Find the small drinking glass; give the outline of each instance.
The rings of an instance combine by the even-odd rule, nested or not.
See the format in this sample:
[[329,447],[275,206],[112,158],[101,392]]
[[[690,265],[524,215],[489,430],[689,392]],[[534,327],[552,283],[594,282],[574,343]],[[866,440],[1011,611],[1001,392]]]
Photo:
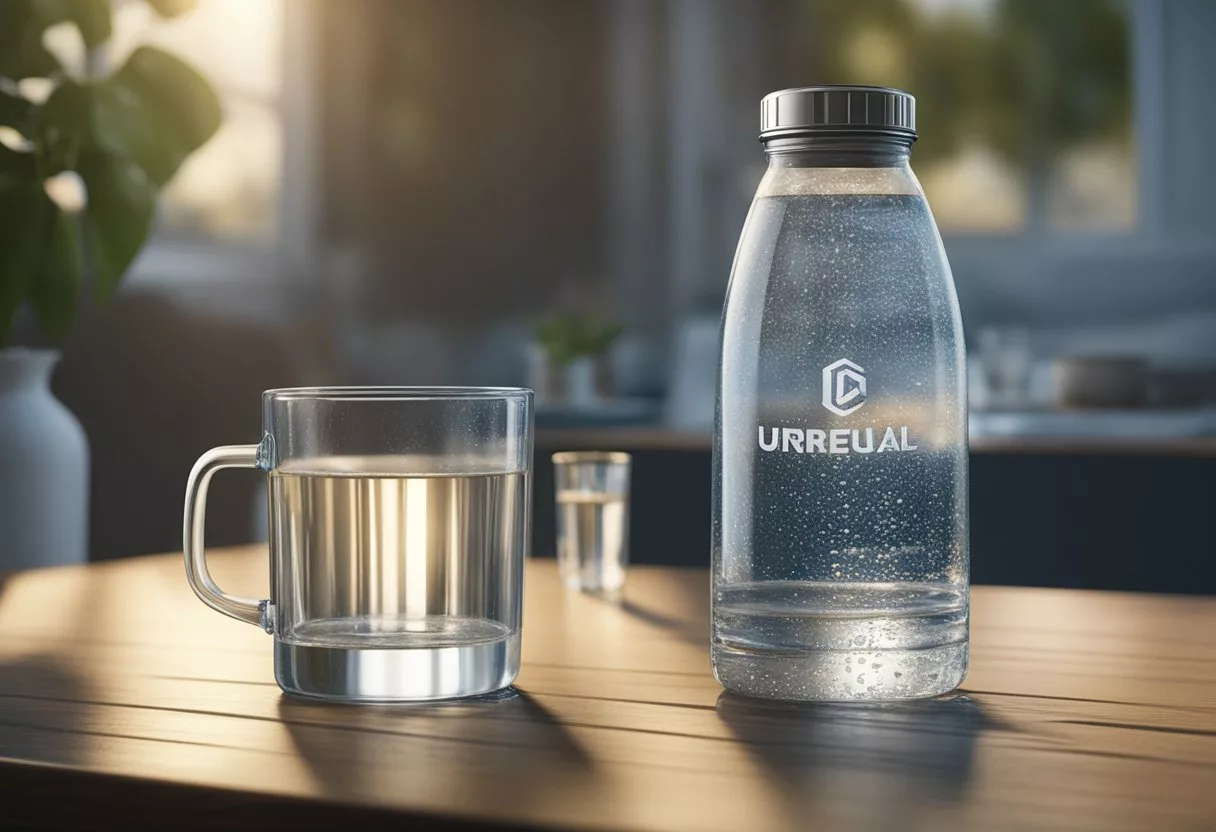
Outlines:
[[988,388],[989,404],[992,409],[1005,410],[1021,408],[1025,406],[1030,397],[1030,386],[1033,362],[1029,333],[1023,328],[1017,327],[998,328],[988,327],[980,331],[978,355]]
[[563,452],[554,454],[557,513],[557,556],[559,572],[566,587],[587,591],[616,591],[623,586],[628,558],[630,473],[631,457],[628,453],[590,451],[586,452]]
[[[199,598],[218,611],[263,628],[275,637],[274,668],[278,684],[289,693],[346,701],[408,701],[479,695],[505,688],[519,670],[523,566],[528,537],[533,426],[531,390],[509,388],[344,388],[273,389],[263,394],[263,438],[259,444],[219,447],[201,456],[190,476],[185,500],[184,543],[187,578]],[[270,598],[261,601],[231,596],[218,587],[207,570],[203,537],[207,493],[213,473],[225,467],[259,468],[269,475]]]

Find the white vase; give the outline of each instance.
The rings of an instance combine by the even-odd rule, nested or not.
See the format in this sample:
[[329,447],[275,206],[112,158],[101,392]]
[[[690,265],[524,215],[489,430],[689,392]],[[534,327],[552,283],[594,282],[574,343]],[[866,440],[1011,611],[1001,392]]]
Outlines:
[[83,562],[87,559],[89,445],[83,430],[73,414],[50,393],[50,375],[60,355],[55,351],[12,347],[0,350],[0,571]]
[[564,391],[566,403],[572,407],[583,408],[594,407],[600,400],[597,375],[598,371],[596,358],[591,357],[582,357],[569,362],[563,370]]

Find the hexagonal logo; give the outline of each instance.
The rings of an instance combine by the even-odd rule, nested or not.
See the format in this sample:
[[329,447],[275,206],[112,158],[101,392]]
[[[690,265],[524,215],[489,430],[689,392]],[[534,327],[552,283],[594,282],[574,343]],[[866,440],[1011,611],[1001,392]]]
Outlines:
[[825,408],[839,415],[846,415],[860,408],[866,401],[867,384],[863,368],[848,359],[841,359],[825,367],[822,372],[822,403]]

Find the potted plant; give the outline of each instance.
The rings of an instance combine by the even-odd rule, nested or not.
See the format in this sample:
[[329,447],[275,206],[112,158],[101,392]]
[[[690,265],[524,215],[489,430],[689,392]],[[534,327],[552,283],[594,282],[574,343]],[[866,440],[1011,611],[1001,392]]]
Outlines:
[[602,392],[603,358],[622,331],[622,325],[587,313],[559,313],[538,322],[534,329],[534,338],[544,365],[544,373],[533,373],[543,379],[544,392],[555,398],[577,407],[591,406],[599,400]]
[[[51,349],[29,349],[10,345],[17,312],[27,304],[47,342],[58,343],[68,334],[86,286],[101,300],[111,295],[146,241],[154,219],[157,195],[189,155],[216,133],[222,118],[218,97],[208,82],[185,62],[161,50],[147,46],[136,49],[124,63],[108,73],[71,74],[45,44],[44,35],[51,26],[74,25],[88,54],[82,64],[93,69],[104,63],[103,47],[113,32],[110,0],[1,0],[0,13],[0,569],[85,560],[86,555],[88,450],[84,434],[74,416],[50,394],[49,376],[59,354]],[[145,0],[161,17],[174,17],[193,8],[196,0]],[[82,197],[76,200],[55,199],[66,188]]]

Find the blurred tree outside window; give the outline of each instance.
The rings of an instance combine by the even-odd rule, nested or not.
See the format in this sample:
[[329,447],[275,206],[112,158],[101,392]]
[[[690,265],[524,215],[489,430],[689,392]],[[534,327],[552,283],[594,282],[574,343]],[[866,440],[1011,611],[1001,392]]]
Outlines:
[[116,8],[115,31],[107,62],[118,64],[139,42],[160,45],[184,57],[211,79],[220,95],[224,111],[224,124],[209,144],[186,163],[162,195],[158,240],[234,243],[271,243],[277,236],[283,145],[283,128],[280,96],[283,80],[282,35],[285,0],[201,0],[194,11],[178,19],[162,20],[152,15],[144,4],[120,2]]
[[801,25],[806,33],[805,78],[903,87],[917,95],[919,140],[912,159],[944,232],[1012,232],[1037,228],[1062,231],[1131,229],[1136,221],[1135,147],[1131,124],[1130,37],[1127,8],[1114,0],[805,0]]
[[[795,30],[798,59],[784,62],[790,79],[900,86],[916,93],[921,134],[913,160],[944,232],[1008,233],[1029,230],[1126,230],[1136,225],[1135,145],[1133,136],[1128,11],[1118,0],[803,0],[800,4],[774,5],[772,10]],[[155,18],[144,5],[119,1],[111,62],[118,61],[141,40],[176,50],[214,80],[224,102],[226,120],[216,139],[186,165],[164,195],[160,232],[162,239],[245,242],[273,241],[277,233],[284,128],[280,96],[283,83],[283,16],[292,12],[285,0],[202,0],[194,13],[169,22]]]
[[[1015,237],[1023,233],[1130,232],[1139,223],[1137,144],[1133,121],[1131,5],[1125,0],[747,0],[649,0],[625,43],[653,43],[655,56],[646,70],[648,128],[624,153],[647,155],[650,181],[641,186],[656,205],[697,204],[697,217],[652,218],[672,227],[699,221],[712,239],[741,223],[759,156],[746,137],[754,136],[755,99],[776,86],[820,81],[900,86],[916,94],[921,135],[912,159],[946,236]],[[502,69],[520,65],[550,77],[558,64],[590,91],[606,84],[612,48],[608,22],[618,14],[615,2],[586,3],[595,26],[586,33],[560,7],[538,2],[448,2],[444,0],[326,0],[317,8],[336,20],[376,20],[339,45],[330,22],[319,29],[324,47],[358,68],[338,84],[317,82],[316,89],[359,141],[334,142],[285,113],[285,18],[311,15],[304,0],[201,0],[196,11],[175,21],[158,21],[141,4],[114,0],[118,9],[112,63],[141,40],[176,50],[215,82],[227,116],[220,133],[180,171],[164,195],[158,239],[171,242],[274,243],[303,231],[279,228],[285,201],[283,175],[285,134],[289,165],[299,142],[319,141],[324,153],[313,203],[345,206],[337,213],[392,220],[391,244],[403,247],[393,194],[418,194],[414,180],[383,182],[390,149],[403,153],[393,102],[413,94],[413,65],[424,66],[438,104],[460,100],[465,69],[478,78],[471,88],[498,90],[486,101],[513,100]],[[677,143],[681,154],[702,153],[713,178],[706,193],[681,203],[682,185],[656,176]],[[531,21],[495,55],[495,71],[453,63],[468,42],[494,41],[498,18]],[[720,27],[699,68],[677,81],[668,73],[690,26]],[[717,121],[689,128],[705,148],[694,152],[664,113],[678,98],[703,98]],[[692,294],[718,298],[728,252],[702,240],[712,250],[686,269],[711,285]],[[550,137],[517,110],[487,137],[512,136],[510,146],[534,146]],[[601,136],[614,136],[620,125],[595,120],[605,107],[576,108],[562,117]],[[542,50],[555,42],[597,40],[580,48],[585,61]],[[502,193],[527,193],[539,172],[516,166],[517,178]],[[318,70],[320,47],[290,71]],[[582,162],[603,170],[607,164],[592,146]],[[583,212],[581,226],[601,227],[595,212]],[[653,268],[669,270],[655,243]],[[362,230],[352,244],[371,245]],[[735,44],[755,36],[751,51]],[[420,42],[419,29],[435,35]]]

